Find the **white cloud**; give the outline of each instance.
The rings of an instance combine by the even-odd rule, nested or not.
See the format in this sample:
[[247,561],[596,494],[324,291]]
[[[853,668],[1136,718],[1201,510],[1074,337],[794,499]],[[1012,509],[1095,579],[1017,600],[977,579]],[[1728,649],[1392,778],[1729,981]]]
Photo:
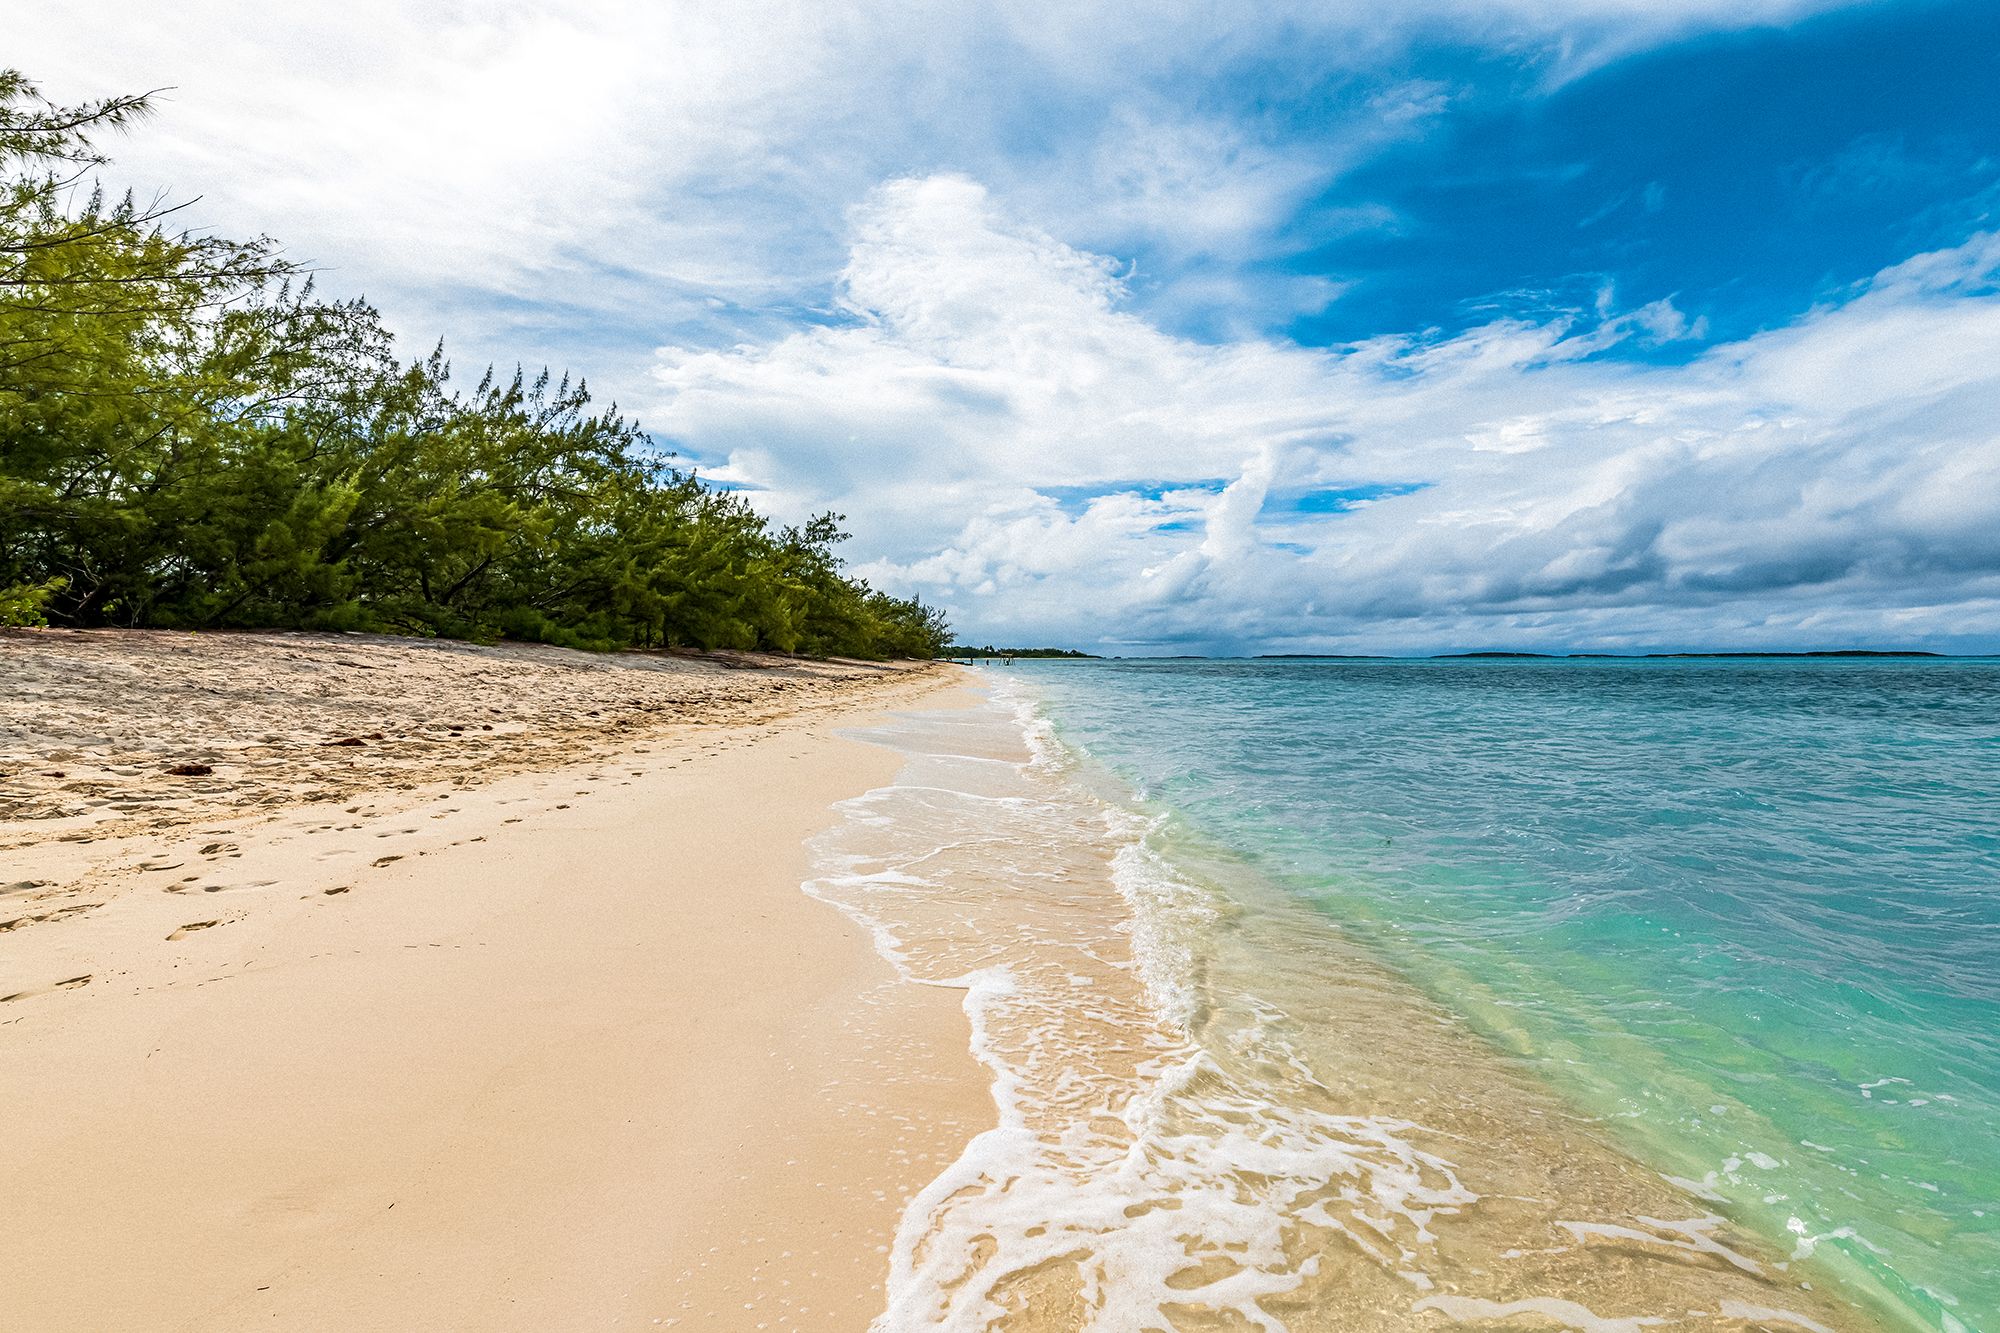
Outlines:
[[[967,629],[1007,637],[1258,643],[1297,634],[1323,646],[1501,642],[1782,641],[2000,633],[1995,566],[1993,242],[1917,258],[1793,325],[1674,366],[1648,367],[1595,354],[1702,335],[1671,302],[1485,325],[1453,338],[1387,337],[1333,352],[1302,349],[1254,333],[1338,296],[1326,279],[1250,277],[1280,226],[1342,173],[1446,112],[1453,87],[1385,78],[1414,40],[1505,50],[1553,85],[1629,52],[1694,32],[1788,21],[1867,0],[1452,0],[1264,6],[1255,22],[1209,4],[874,2],[360,0],[338,7],[15,0],[8,55],[59,100],[173,84],[155,122],[118,147],[122,178],[206,196],[190,215],[233,231],[266,230],[332,271],[330,290],[369,293],[420,346],[449,331],[461,355],[592,356],[584,364],[648,421],[788,517],[832,503],[851,513],[876,572],[949,602]],[[1329,87],[1352,75],[1361,110],[1303,149],[1193,96],[1215,70],[1302,50]],[[618,383],[604,356],[663,343],[654,376]],[[1396,219],[1363,206],[1317,229],[1393,227]],[[1299,495],[1349,491],[1338,513],[1298,513]],[[1181,266],[1166,279],[1105,256],[1143,254]],[[1263,320],[1186,320],[1200,309],[1259,312]],[[1360,487],[1423,485],[1369,504]],[[1166,321],[1206,328],[1207,343],[1168,334]]]
[[[1211,346],[1169,336],[1122,306],[1117,263],[1064,245],[1009,216],[974,181],[951,176],[890,182],[854,212],[840,323],[722,352],[665,350],[657,373],[667,399],[655,423],[704,452],[730,456],[729,475],[766,486],[781,513],[830,502],[862,517],[871,573],[947,603],[968,632],[1065,641],[1386,648],[1477,643],[1786,643],[1892,639],[1959,642],[2000,629],[2000,238],[1914,258],[1789,326],[1668,366],[1593,357],[1617,340],[1679,337],[1685,322],[1667,305],[1538,323],[1500,321],[1447,339],[1386,338],[1326,352],[1255,340]],[[1300,512],[1300,494],[1350,492],[1342,512]],[[1383,486],[1422,489],[1361,503]]]
[[[237,0],[13,0],[7,56],[61,100],[170,85],[155,123],[119,147],[120,179],[205,197],[194,213],[204,225],[272,233],[297,255],[332,269],[339,290],[366,290],[422,345],[448,330],[483,351],[511,340],[446,316],[482,304],[490,320],[576,329],[611,317],[656,340],[681,327],[712,338],[817,295],[839,257],[842,214],[883,179],[908,172],[973,171],[1073,242],[1127,249],[1139,238],[1214,256],[1241,252],[1292,202],[1348,163],[1338,146],[1280,155],[1245,129],[1186,112],[1189,72],[1312,43],[1314,71],[1331,80],[1440,27],[1517,51],[1559,75],[1689,30],[1782,20],[1857,0],[1414,0],[1393,6],[1283,3],[1247,23],[1239,12],[1184,0],[1151,6],[891,0],[832,5],[801,0],[454,0],[352,0],[339,6],[253,5]],[[1442,105],[1448,90],[1421,84],[1387,91],[1353,129],[1352,153],[1410,130]],[[1306,309],[1331,294],[1310,282],[1275,295]],[[1227,301],[1228,278],[1210,274],[1208,300]]]
[[[509,0],[440,5],[361,0],[337,8],[198,3],[167,7],[105,3],[57,6],[30,2],[29,40],[13,42],[9,54],[58,99],[167,85],[155,121],[117,149],[124,173],[203,193],[205,217],[274,231],[296,251],[398,286],[470,281],[515,294],[535,291],[534,275],[574,264],[576,249],[604,238],[617,261],[708,286],[753,285],[770,275],[699,235],[715,219],[682,220],[656,209],[659,195],[700,179],[714,192],[747,187],[787,168],[771,154],[814,108],[797,105],[834,58],[837,34],[823,7],[796,5],[759,23],[724,5],[643,6],[583,0],[556,8]],[[681,253],[650,252],[646,243],[678,239],[697,242]]]

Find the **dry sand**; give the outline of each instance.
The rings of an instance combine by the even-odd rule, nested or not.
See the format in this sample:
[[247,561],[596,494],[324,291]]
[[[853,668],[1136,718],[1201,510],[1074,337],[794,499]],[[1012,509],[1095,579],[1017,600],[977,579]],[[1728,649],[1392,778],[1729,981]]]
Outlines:
[[0,642],[0,1029],[0,1224],[9,1242],[0,1323],[5,1330],[762,1328],[863,1329],[880,1307],[887,1248],[903,1206],[994,1114],[954,992],[899,983],[858,927],[801,892],[806,838],[832,821],[829,804],[888,779],[896,760],[834,731],[953,684],[949,670],[621,657],[339,636],[6,633]]
[[151,831],[178,819],[210,820],[221,810],[253,810],[441,781],[461,784],[612,752],[638,738],[851,706],[869,687],[906,678],[911,669],[856,662],[811,662],[760,654],[594,654],[530,645],[489,646],[356,634],[0,631],[0,846],[77,832]]

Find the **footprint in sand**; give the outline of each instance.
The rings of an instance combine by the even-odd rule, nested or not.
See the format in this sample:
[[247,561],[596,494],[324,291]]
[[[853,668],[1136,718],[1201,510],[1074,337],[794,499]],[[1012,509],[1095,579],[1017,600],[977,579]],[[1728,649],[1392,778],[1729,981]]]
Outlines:
[[99,902],[73,905],[41,913],[33,914],[0,921],[0,933],[6,933],[38,923],[58,920],[65,917],[90,910],[101,905]]
[[28,989],[0,996],[0,1003],[6,1003],[58,990],[78,988],[88,984],[92,979],[91,973],[56,982],[46,986]]

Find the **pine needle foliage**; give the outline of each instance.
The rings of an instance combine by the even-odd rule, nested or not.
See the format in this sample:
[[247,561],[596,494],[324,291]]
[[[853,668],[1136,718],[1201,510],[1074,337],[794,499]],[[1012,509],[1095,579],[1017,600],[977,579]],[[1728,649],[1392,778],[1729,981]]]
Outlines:
[[592,648],[730,648],[875,658],[936,656],[950,639],[939,611],[882,593],[841,571],[842,516],[827,513],[798,528],[772,526],[741,499],[673,466],[617,408],[595,410],[582,380],[486,372],[469,391],[456,385],[442,345],[414,363],[399,362],[376,311],[361,301],[330,300],[266,238],[230,241],[179,227],[180,205],[107,197],[93,182],[103,137],[148,115],[144,94],[67,107],[48,103],[22,74],[0,70],[0,620],[91,626],[342,628],[491,640],[506,637]]

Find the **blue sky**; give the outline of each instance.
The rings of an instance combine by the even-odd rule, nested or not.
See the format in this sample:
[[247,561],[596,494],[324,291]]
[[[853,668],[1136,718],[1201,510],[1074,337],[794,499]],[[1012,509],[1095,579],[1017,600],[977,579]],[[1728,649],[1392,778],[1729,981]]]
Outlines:
[[278,235],[337,291],[367,293],[414,351],[445,335],[460,364],[542,360],[582,371],[689,461],[783,519],[838,507],[869,576],[946,605],[969,636],[1133,651],[1916,646],[2000,649],[2000,247],[2000,7],[1966,0],[1422,0],[1365,5],[810,4],[359,0],[337,13],[192,0],[169,16],[137,3],[28,4],[13,59],[59,99],[171,84],[156,121],[119,148],[118,180],[199,196],[203,222]]
[[1371,234],[1314,245],[1311,209],[1289,228],[1308,248],[1288,265],[1353,283],[1344,299],[1285,330],[1303,341],[1329,341],[1426,326],[1461,327],[1501,310],[1584,303],[1607,281],[1627,305],[1668,298],[1691,317],[1707,320],[1707,342],[1733,339],[1792,320],[1805,308],[1911,254],[1954,244],[1991,219],[2000,183],[2000,6],[1960,3],[1874,5],[1789,26],[1700,36],[1626,58],[1544,96],[1522,95],[1522,66],[1449,49],[1433,55],[1441,76],[1475,88],[1435,132],[1380,156],[1327,193],[1329,207],[1379,203],[1397,222]]

